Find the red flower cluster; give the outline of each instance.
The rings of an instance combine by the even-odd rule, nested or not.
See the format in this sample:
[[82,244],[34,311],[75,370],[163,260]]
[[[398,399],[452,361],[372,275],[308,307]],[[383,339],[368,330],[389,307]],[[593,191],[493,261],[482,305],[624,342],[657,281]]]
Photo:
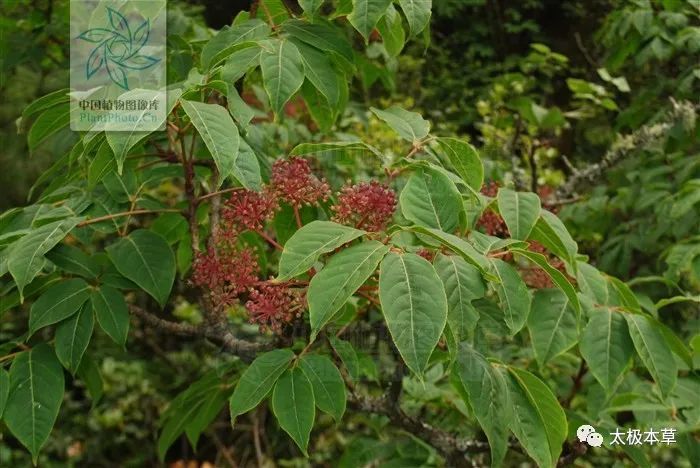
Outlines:
[[247,190],[234,191],[222,208],[221,213],[221,217],[224,227],[224,232],[229,232],[238,233],[246,229],[253,230],[258,230],[263,228],[265,222],[271,219],[278,207],[278,203],[272,193],[266,188],[264,191],[258,192]]
[[[489,208],[481,216],[477,222],[477,226],[483,229],[487,234],[503,238],[509,237],[509,233],[505,222],[501,216]],[[498,191],[499,185],[498,183],[492,181],[484,185],[481,190],[481,193],[489,197],[496,197]]]
[[231,248],[215,249],[210,248],[206,253],[198,253],[193,262],[192,282],[196,285],[209,290],[215,303],[223,305],[230,305],[237,296],[246,291],[258,282],[259,267],[256,255],[251,248],[235,249]]
[[[536,289],[551,288],[555,286],[555,285],[549,275],[543,270],[537,266],[521,269],[523,280],[528,286]],[[530,251],[544,255],[550,265],[566,275],[570,282],[575,282],[575,280],[567,275],[564,262],[558,258],[551,255],[541,243],[534,241],[532,241],[528,247]]]
[[395,192],[387,186],[375,181],[371,181],[343,187],[339,193],[337,203],[330,208],[335,212],[333,220],[340,223],[353,226],[357,228],[375,232],[385,229],[395,210],[397,201]]
[[432,263],[436,255],[436,252],[428,249],[426,248],[422,248],[416,253],[420,256]]
[[256,289],[251,290],[248,300],[245,305],[250,314],[250,323],[259,323],[261,330],[271,330],[276,333],[280,333],[284,324],[291,322],[295,316],[299,316],[301,312],[300,302],[299,298],[292,289],[283,284],[276,284],[267,282]]
[[327,182],[323,179],[319,180],[312,172],[309,163],[306,159],[297,157],[291,157],[288,159],[279,159],[272,165],[271,184],[276,195],[294,207],[298,208],[305,204],[308,205],[327,200],[330,194],[330,188]]

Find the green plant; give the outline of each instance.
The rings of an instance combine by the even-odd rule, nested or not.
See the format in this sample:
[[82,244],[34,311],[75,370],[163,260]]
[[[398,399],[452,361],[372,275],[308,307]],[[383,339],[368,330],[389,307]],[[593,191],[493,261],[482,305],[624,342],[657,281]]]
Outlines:
[[[645,309],[627,284],[589,264],[562,221],[533,193],[484,184],[484,166],[478,151],[465,140],[432,134],[430,121],[399,106],[364,109],[393,130],[399,152],[389,156],[366,142],[331,133],[349,101],[351,78],[359,78],[366,92],[367,54],[396,51],[395,36],[418,37],[428,24],[430,2],[398,1],[399,13],[389,0],[340,1],[329,15],[319,2],[300,2],[303,12],[290,12],[282,1],[264,0],[206,41],[190,40],[170,52],[169,61],[194,58],[193,66],[170,80],[167,131],[141,134],[84,132],[36,183],[37,203],[0,215],[1,311],[19,318],[15,336],[2,346],[0,377],[0,412],[4,424],[36,460],[56,421],[67,381],[82,381],[97,402],[101,378],[91,342],[98,328],[119,346],[130,348],[130,321],[176,336],[215,343],[215,348],[201,348],[203,367],[198,379],[187,383],[161,414],[157,451],[162,461],[183,433],[193,448],[208,431],[217,440],[216,419],[228,407],[227,432],[241,431],[241,443],[257,447],[256,460],[263,465],[260,425],[269,406],[275,422],[267,422],[269,456],[355,466],[384,461],[402,466],[463,464],[469,459],[512,466],[532,458],[539,466],[554,466],[584,455],[586,448],[575,440],[576,427],[586,422],[610,433],[624,422],[612,416],[622,407],[643,413],[634,419],[642,424],[650,406],[676,437],[690,459],[697,422],[695,362],[698,356],[664,323]],[[47,95],[24,110],[23,121],[30,119],[29,146],[38,146],[69,121],[53,117],[68,113],[66,90]],[[334,158],[349,162],[351,180],[342,187],[323,178]],[[350,442],[331,443],[311,432],[332,432],[336,429],[354,435]],[[638,462],[644,463],[647,455],[632,447],[612,447]],[[175,313],[203,320],[174,320]],[[240,429],[248,418],[254,430]]]

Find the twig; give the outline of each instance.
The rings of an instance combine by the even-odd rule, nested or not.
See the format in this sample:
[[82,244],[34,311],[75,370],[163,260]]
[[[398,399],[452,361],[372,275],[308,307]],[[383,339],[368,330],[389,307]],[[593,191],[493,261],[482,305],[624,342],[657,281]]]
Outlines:
[[120,217],[136,215],[147,214],[151,214],[169,212],[175,212],[179,213],[182,211],[178,209],[165,209],[149,210],[141,209],[139,210],[135,210],[111,214],[94,218],[89,219],[81,222],[76,225],[76,227],[80,227],[113,219]]

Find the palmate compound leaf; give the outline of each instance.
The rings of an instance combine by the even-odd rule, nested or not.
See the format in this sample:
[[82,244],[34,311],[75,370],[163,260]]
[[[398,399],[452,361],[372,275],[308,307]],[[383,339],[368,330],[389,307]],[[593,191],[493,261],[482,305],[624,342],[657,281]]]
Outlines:
[[345,244],[363,235],[365,231],[360,230],[341,225],[337,223],[325,221],[314,221],[300,228],[285,244],[280,259],[278,280],[285,280],[295,277],[309,270],[322,254],[328,253]]
[[350,247],[332,256],[323,269],[313,277],[309,285],[307,296],[312,333],[310,340],[314,340],[320,330],[371,275],[376,269],[380,261],[388,251],[389,247],[378,241],[366,241]]
[[332,416],[336,422],[340,422],[345,411],[347,398],[345,386],[340,373],[338,369],[328,357],[316,354],[306,354],[299,360],[299,366],[312,384],[315,403],[320,410]]
[[624,313],[623,315],[628,327],[631,338],[638,355],[658,386],[662,395],[665,399],[676,385],[678,368],[672,352],[664,337],[663,333],[651,317],[645,315]]
[[392,338],[398,350],[409,369],[422,378],[424,370],[445,326],[447,318],[447,300],[444,287],[433,266],[422,257],[411,253],[401,254],[391,252],[383,258],[380,266],[379,295],[383,313]]
[[120,274],[132,281],[158,301],[162,308],[169,296],[175,277],[175,257],[172,250],[165,239],[151,231],[139,229],[122,238],[115,243],[107,247],[108,256]]
[[540,467],[556,467],[565,439],[566,441],[568,426],[566,416],[555,396],[546,384],[532,374],[524,370],[508,366],[508,390],[513,413],[511,424],[511,429],[526,451]]
[[210,104],[193,101],[189,101],[182,99],[180,103],[205,143],[219,171],[219,185],[225,179],[234,173],[240,145],[240,138],[238,130],[229,112],[223,107],[217,104]]
[[512,238],[520,240],[525,240],[533,229],[540,215],[541,209],[540,199],[535,193],[518,192],[505,188],[501,188],[498,193],[497,198],[499,211],[505,222]]
[[536,359],[540,367],[544,366],[548,361],[575,345],[578,337],[577,324],[577,316],[566,295],[557,289],[539,289],[534,294],[531,313],[529,315],[527,323]]
[[294,357],[294,353],[288,349],[276,349],[259,355],[243,373],[230,399],[230,410],[232,425],[237,416],[254,408],[266,397],[279,377],[285,370]]
[[467,395],[469,403],[479,423],[483,429],[488,439],[491,452],[491,466],[500,466],[504,460],[507,449],[509,423],[512,417],[506,380],[503,374],[495,369],[485,358],[464,341],[459,347],[455,368],[459,381]]
[[304,454],[308,456],[307,450],[311,431],[315,417],[315,404],[313,388],[311,383],[301,368],[295,367],[285,371],[277,381],[274,388],[272,398],[272,409],[282,429],[287,432]]
[[64,377],[63,370],[52,349],[46,343],[42,343],[16,356],[10,369],[10,390],[3,417],[5,423],[10,431],[30,452],[35,464],[40,450],[47,440],[54,424],[63,398],[64,388]]
[[634,352],[633,344],[623,314],[601,306],[590,313],[590,319],[582,334],[579,346],[581,354],[586,361],[592,374],[608,393],[612,390],[620,377],[629,364]]

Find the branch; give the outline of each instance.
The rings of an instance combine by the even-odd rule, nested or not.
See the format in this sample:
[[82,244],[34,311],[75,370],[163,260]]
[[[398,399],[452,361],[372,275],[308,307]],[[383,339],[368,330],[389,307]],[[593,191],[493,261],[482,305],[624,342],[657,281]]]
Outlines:
[[672,100],[672,108],[666,121],[659,123],[645,125],[630,134],[618,137],[604,156],[600,162],[592,164],[582,169],[571,167],[572,175],[557,191],[557,199],[567,199],[575,195],[578,187],[585,182],[593,183],[608,169],[634,153],[638,150],[646,148],[662,140],[670,128],[679,123],[683,123],[686,128],[694,128],[695,114],[695,107],[692,103],[685,101],[679,103]]
[[348,399],[349,404],[358,411],[369,412],[387,416],[393,425],[409,432],[437,449],[446,459],[449,466],[460,466],[465,464],[467,453],[481,453],[491,450],[488,442],[459,437],[454,434],[432,426],[403,412],[399,406],[387,398],[373,398],[363,396],[350,392]]
[[206,338],[221,344],[225,350],[243,358],[252,358],[259,351],[265,350],[270,348],[270,344],[264,343],[259,343],[237,338],[228,330],[224,330],[219,327],[201,326],[185,323],[175,322],[163,319],[154,314],[134,305],[129,305],[130,312],[151,326],[165,332],[177,335],[189,336]]
[[182,211],[178,209],[160,209],[154,210],[138,209],[140,210],[135,210],[111,214],[90,219],[85,220],[77,224],[76,227],[80,227],[121,217],[128,216],[145,214],[149,214],[169,212],[175,212],[179,213]]

